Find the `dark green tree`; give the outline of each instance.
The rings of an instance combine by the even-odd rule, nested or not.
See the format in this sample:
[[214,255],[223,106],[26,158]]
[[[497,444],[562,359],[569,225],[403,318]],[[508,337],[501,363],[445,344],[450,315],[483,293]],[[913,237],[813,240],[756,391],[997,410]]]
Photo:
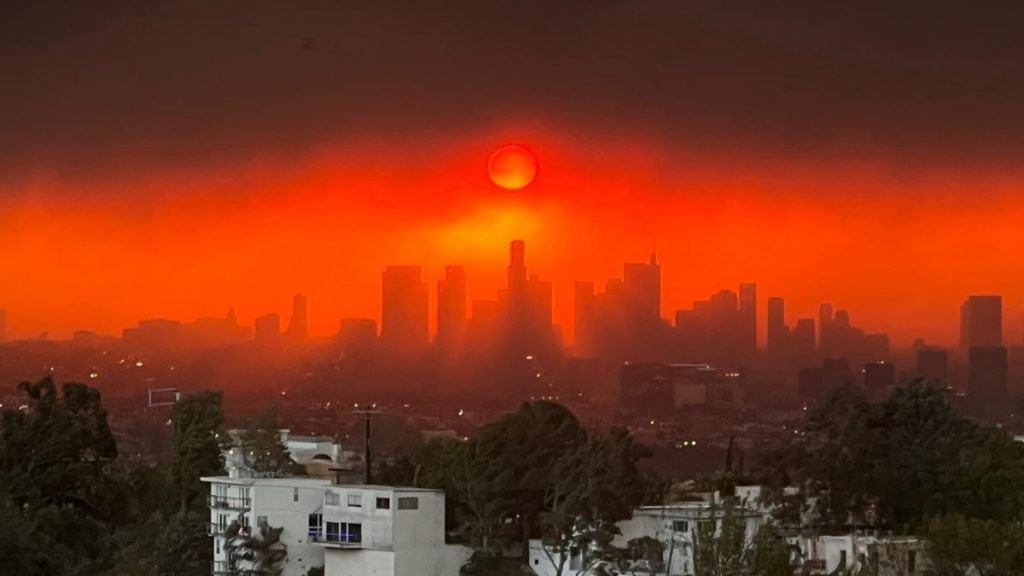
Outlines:
[[205,391],[187,397],[176,403],[172,411],[174,454],[174,459],[171,469],[171,488],[182,512],[192,509],[199,510],[206,499],[208,488],[199,478],[224,473],[224,463],[222,453],[226,440],[223,430],[222,396],[219,392]]
[[243,460],[247,468],[254,472],[264,474],[285,475],[300,474],[305,471],[293,461],[287,448],[281,440],[279,423],[275,413],[268,412],[261,415],[245,426],[239,436],[237,449],[241,450]]
[[1018,523],[1008,523],[976,519],[957,514],[930,518],[925,534],[930,543],[928,553],[934,573],[938,576],[1010,576],[1024,573],[1024,528]]

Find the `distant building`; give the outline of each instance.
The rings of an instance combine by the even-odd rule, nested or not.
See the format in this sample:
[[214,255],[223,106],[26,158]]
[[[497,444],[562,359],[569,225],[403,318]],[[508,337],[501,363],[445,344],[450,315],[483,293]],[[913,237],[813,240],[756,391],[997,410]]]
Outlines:
[[969,297],[961,307],[961,347],[967,349],[971,347],[989,347],[1002,345],[1002,297],[997,295],[975,295]]
[[1008,356],[1007,349],[1002,346],[973,346],[968,349],[968,390],[970,395],[977,400],[989,403],[998,402],[1006,399],[1008,391]]
[[924,346],[917,349],[916,356],[915,374],[917,378],[922,378],[930,382],[945,385],[949,385],[949,358],[948,351],[942,348],[930,346]]
[[369,349],[376,341],[378,336],[377,331],[377,321],[371,318],[346,318],[341,320],[339,330],[337,336],[338,343],[344,350],[363,349]]
[[465,332],[467,320],[467,286],[465,269],[461,266],[447,266],[445,278],[438,281],[437,294],[437,327],[436,342],[443,347],[449,349],[459,344]]
[[276,313],[268,313],[255,319],[254,331],[255,333],[255,341],[259,343],[275,343],[280,341],[281,333],[281,325],[280,316]]
[[865,389],[870,393],[879,393],[884,392],[892,388],[896,385],[895,376],[895,365],[890,362],[879,361],[865,363],[863,367],[863,381]]
[[[776,361],[782,358],[788,352],[789,330],[785,322],[785,302],[783,298],[779,297],[771,297],[768,299],[767,320],[767,335],[766,346],[769,357]],[[812,335],[812,348],[813,346],[813,332]]]
[[293,297],[293,309],[287,332],[288,336],[294,339],[305,340],[309,335],[308,298],[302,294],[298,294]]
[[427,348],[429,337],[429,299],[427,283],[422,280],[422,271],[420,266],[388,266],[383,274],[382,281],[382,301],[381,344],[390,352],[405,355],[414,355],[422,353]]

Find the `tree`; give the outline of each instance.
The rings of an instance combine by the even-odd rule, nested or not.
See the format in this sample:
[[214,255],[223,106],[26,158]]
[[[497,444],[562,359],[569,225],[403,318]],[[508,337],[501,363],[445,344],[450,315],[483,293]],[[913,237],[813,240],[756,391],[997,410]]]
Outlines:
[[930,543],[928,554],[936,576],[1009,576],[1024,573],[1024,530],[1020,523],[1007,523],[971,518],[958,514],[929,518],[925,534]]
[[752,535],[747,532],[747,520],[753,512],[731,499],[727,499],[723,504],[711,506],[692,532],[694,544],[694,576],[793,576],[792,548],[772,524],[761,524]]
[[212,543],[207,531],[210,516],[204,512],[178,510],[167,519],[166,525],[155,542],[152,552],[156,576],[199,576],[208,575],[213,561]]
[[251,536],[247,527],[243,527],[237,522],[232,522],[225,535],[226,542],[225,547],[228,559],[228,571],[231,576],[279,576],[282,571],[281,564],[287,555],[287,547],[279,540],[283,528],[276,528],[263,523],[259,527],[259,536]]
[[1006,522],[1020,519],[1024,513],[1024,494],[1017,488],[1024,483],[1024,448],[1002,431],[981,426],[957,414],[938,390],[919,381],[893,391],[885,401],[872,405],[853,386],[838,389],[823,406],[808,415],[803,436],[772,459],[781,464],[775,478],[783,483],[794,479],[802,489],[801,500],[814,502],[812,523],[825,530],[842,529],[851,524],[876,526],[906,532],[921,529],[927,516],[959,513]]
[[182,512],[189,510],[205,499],[207,489],[200,478],[204,476],[221,474],[225,471],[222,450],[226,441],[223,432],[222,395],[218,392],[204,391],[187,397],[175,404],[172,413],[175,458],[171,468],[171,484]]
[[60,396],[52,379],[48,377],[34,383],[24,382],[19,387],[27,396],[24,410],[7,409],[0,413],[0,512],[4,519],[0,524],[5,547],[26,540],[29,544],[11,555],[1,554],[4,573],[27,573],[45,575],[95,575],[114,564],[116,551],[112,535],[114,529],[116,484],[111,465],[117,453],[98,390],[79,384],[63,384]]
[[259,416],[242,431],[238,443],[238,447],[242,452],[243,462],[249,470],[260,474],[288,475],[305,472],[301,467],[296,465],[291,458],[290,452],[281,440],[280,426],[276,416],[273,412],[268,412]]
[[643,476],[637,468],[637,462],[648,453],[636,444],[631,435],[623,429],[614,429],[606,435],[588,437],[556,463],[545,492],[545,508],[541,516],[542,546],[558,575],[562,574],[569,555],[576,553],[582,554],[581,573],[599,564],[611,562],[615,555],[610,543],[618,531],[616,522],[630,518],[634,509],[642,503],[646,492]]

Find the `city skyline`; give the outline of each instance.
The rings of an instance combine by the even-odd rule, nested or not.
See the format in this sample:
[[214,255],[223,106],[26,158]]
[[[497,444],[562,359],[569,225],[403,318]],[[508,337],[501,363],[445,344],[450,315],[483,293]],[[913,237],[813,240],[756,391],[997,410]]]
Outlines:
[[[266,339],[270,333],[299,339],[343,335],[345,323],[373,321],[385,348],[416,348],[416,342],[447,341],[449,345],[462,338],[472,322],[476,304],[488,302],[496,292],[500,302],[504,290],[527,281],[523,255],[525,242],[512,240],[512,265],[506,269],[504,281],[492,290],[469,291],[474,271],[460,264],[447,264],[439,276],[430,274],[431,269],[417,264],[388,264],[382,272],[376,310],[326,320],[308,312],[308,296],[301,293],[293,295],[290,307],[278,310],[250,311],[240,319],[235,306],[229,303],[228,323],[250,329],[250,337]],[[722,307],[716,301],[731,297],[741,332],[755,336],[757,349],[772,351],[774,337],[776,349],[808,338],[799,334],[812,330],[814,347],[825,353],[845,350],[851,342],[835,340],[827,316],[850,329],[850,308],[829,299],[810,306],[805,303],[795,305],[786,295],[765,293],[756,281],[721,288],[674,309],[662,281],[662,266],[657,252],[651,252],[648,262],[624,262],[620,273],[600,280],[573,280],[567,322],[553,311],[567,306],[552,307],[551,322],[566,345],[582,350],[595,343],[580,339],[581,322],[614,293],[622,293],[619,304],[642,325],[619,326],[614,330],[624,333],[653,329],[641,324],[660,304],[659,320],[667,327],[693,330],[693,314]],[[1024,341],[1017,336],[1013,310],[1006,310],[1003,295],[965,294],[953,328],[957,329],[957,340],[941,341],[918,335],[907,341],[894,341],[886,328],[857,329],[862,336],[876,334],[886,337],[885,347],[906,348],[924,341],[927,345],[964,349],[968,346],[1015,345]],[[140,322],[189,321],[197,325],[220,317],[216,315],[176,318],[157,316],[142,317],[117,330],[99,333],[120,336]],[[12,339],[33,339],[33,335],[10,330],[7,318],[11,311],[2,308],[4,333]],[[726,348],[744,349],[751,337],[735,335],[721,344]],[[311,323],[327,324],[331,328],[318,331],[309,329]],[[717,316],[715,322],[728,326],[734,321]],[[866,311],[854,310],[858,327]],[[401,301],[416,292],[413,305]],[[549,294],[560,292],[547,281]],[[541,278],[533,267],[529,278]],[[74,332],[95,330],[85,325]],[[49,330],[36,337],[52,338]],[[387,309],[399,309],[388,319]]]

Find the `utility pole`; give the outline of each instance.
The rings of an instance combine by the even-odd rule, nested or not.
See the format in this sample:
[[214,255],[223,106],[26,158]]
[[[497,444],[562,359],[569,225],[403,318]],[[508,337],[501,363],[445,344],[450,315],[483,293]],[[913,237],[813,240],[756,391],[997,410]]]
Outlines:
[[364,483],[368,485],[372,484],[371,438],[371,418],[373,414],[380,414],[381,410],[369,409],[362,410],[354,410],[353,414],[363,414],[365,419],[365,438],[364,451],[365,467]]

